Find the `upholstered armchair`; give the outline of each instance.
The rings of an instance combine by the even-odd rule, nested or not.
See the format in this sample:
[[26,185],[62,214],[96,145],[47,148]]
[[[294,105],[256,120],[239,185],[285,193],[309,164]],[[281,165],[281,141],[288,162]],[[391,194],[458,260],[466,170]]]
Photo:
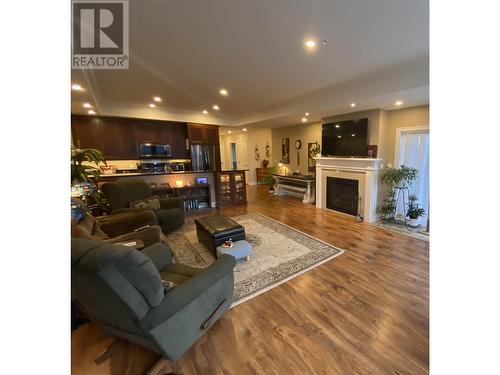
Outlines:
[[[196,269],[178,264],[173,264],[169,249],[164,244],[155,244],[140,251],[127,247],[95,240],[73,239],[71,244],[72,286],[72,299],[90,320],[94,321],[109,335],[136,343],[161,355],[163,359],[175,361],[229,308],[232,302],[234,283],[233,269],[235,265],[235,259],[229,255],[224,255],[206,269]],[[162,280],[173,282],[175,286],[167,291]]]
[[[101,185],[103,193],[110,205],[113,213],[121,213],[135,211],[145,209],[144,207],[137,203],[152,197],[151,187],[141,179],[133,179],[131,180],[121,180],[105,183]],[[184,203],[182,199],[176,198],[169,198],[165,199],[158,199],[159,207],[147,207],[147,209],[153,209],[156,215],[157,222],[160,226],[165,234],[169,233],[183,225],[185,220]],[[131,204],[136,205],[135,207],[131,207]]]
[[93,217],[82,202],[76,199],[72,199],[72,210],[80,210],[78,215],[72,215],[71,226],[71,237],[80,238],[101,240],[114,243],[137,242],[136,247],[146,247],[158,242],[164,242],[165,238],[160,227],[156,225],[156,218],[154,212],[150,210],[146,210]]

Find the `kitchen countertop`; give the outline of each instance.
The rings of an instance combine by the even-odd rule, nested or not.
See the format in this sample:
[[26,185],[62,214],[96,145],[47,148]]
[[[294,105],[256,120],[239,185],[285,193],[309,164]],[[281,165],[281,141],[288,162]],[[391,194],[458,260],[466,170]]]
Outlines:
[[104,178],[111,177],[126,177],[141,176],[162,175],[168,175],[166,176],[173,175],[194,174],[200,174],[215,173],[212,171],[197,171],[199,172],[191,171],[182,171],[178,172],[167,173],[163,172],[131,172],[107,174],[100,173],[100,177]]

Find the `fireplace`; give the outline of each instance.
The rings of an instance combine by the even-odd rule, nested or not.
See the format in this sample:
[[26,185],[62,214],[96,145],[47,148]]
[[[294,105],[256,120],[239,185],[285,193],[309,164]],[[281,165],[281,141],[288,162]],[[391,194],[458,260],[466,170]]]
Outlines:
[[358,180],[333,177],[327,177],[326,186],[326,208],[327,208],[355,216],[358,214],[359,188],[358,184],[359,184]]

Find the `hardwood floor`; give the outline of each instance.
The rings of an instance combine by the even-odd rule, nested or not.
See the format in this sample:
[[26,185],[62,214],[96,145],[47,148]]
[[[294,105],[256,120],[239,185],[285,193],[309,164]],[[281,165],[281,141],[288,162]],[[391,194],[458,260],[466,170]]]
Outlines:
[[[223,213],[232,216],[248,212],[259,212],[345,250],[344,254],[227,312],[182,358],[173,365],[173,370],[186,374],[427,374],[429,365],[429,251],[427,242],[384,230],[366,223],[356,223],[353,218],[304,204],[297,198],[270,196],[264,186],[248,188],[248,206],[224,208]],[[134,344],[128,344],[99,367],[92,360],[112,341],[93,324],[85,324],[72,334],[72,373],[77,375],[96,374],[141,374],[157,360],[157,355]],[[189,216],[188,221],[194,220],[194,216]]]

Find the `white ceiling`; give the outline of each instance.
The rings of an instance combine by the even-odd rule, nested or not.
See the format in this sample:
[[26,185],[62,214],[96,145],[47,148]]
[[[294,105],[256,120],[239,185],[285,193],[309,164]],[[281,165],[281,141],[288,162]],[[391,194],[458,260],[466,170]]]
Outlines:
[[[130,70],[106,70],[72,71],[72,82],[82,84],[85,92],[72,92],[72,113],[87,113],[82,104],[87,101],[93,104],[99,114],[209,123],[231,126],[281,126],[297,124],[305,112],[311,112],[310,121],[317,121],[323,117],[351,111],[376,108],[393,109],[395,100],[404,100],[403,107],[428,104],[428,34],[429,26],[428,2],[416,0],[220,0],[146,1],[130,0]],[[304,49],[304,39],[329,40],[326,45],[321,44],[312,52]],[[154,95],[160,96],[164,101],[154,109],[148,107]],[[219,96],[218,90],[223,87],[228,89],[229,97]],[[210,108],[217,103],[222,109],[216,113]],[[209,115],[202,115],[203,108],[209,110]],[[356,102],[356,109],[350,107],[350,102]]]

